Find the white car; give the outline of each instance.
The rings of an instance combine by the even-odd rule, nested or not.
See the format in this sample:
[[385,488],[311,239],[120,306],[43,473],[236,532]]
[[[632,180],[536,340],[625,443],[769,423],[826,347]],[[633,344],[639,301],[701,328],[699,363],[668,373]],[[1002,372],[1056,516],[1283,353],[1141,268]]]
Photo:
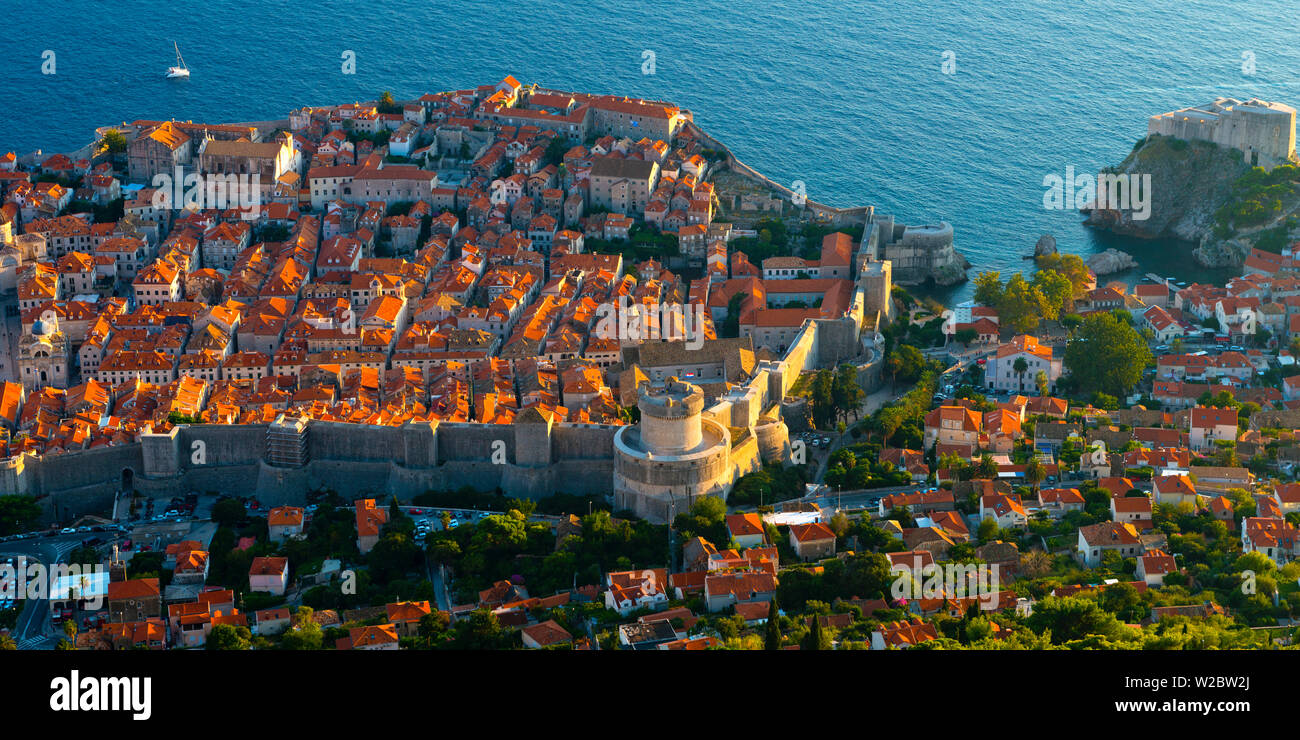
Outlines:
[[448,523],[448,528],[454,528],[459,526],[461,524],[457,518],[451,518]]
[[70,534],[77,533],[77,528],[73,527],[67,527],[60,530],[60,534]]

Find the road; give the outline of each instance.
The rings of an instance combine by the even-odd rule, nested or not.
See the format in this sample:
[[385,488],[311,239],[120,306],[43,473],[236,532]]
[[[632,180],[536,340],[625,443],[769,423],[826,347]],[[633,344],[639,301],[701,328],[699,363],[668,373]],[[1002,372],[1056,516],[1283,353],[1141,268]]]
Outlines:
[[[52,649],[63,635],[50,625],[48,599],[20,600],[24,607],[11,634],[20,649]],[[22,555],[33,561],[46,565],[63,562],[72,551],[78,548],[87,534],[76,533],[46,538],[42,537],[0,543],[0,556]]]

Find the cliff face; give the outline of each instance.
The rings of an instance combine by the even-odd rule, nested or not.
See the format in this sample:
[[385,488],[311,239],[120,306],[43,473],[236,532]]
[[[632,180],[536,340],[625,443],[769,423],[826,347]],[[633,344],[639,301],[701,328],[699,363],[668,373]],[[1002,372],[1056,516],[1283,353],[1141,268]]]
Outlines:
[[1084,224],[1119,234],[1149,239],[1165,238],[1182,240],[1196,245],[1191,256],[1200,264],[1213,267],[1240,264],[1249,250],[1249,246],[1214,237],[1215,211],[1229,199],[1234,181],[1249,169],[1241,152],[1200,141],[1184,141],[1161,136],[1152,136],[1136,147],[1113,171],[1122,174],[1151,176],[1150,213],[1145,220],[1134,219],[1134,210],[1093,209]]

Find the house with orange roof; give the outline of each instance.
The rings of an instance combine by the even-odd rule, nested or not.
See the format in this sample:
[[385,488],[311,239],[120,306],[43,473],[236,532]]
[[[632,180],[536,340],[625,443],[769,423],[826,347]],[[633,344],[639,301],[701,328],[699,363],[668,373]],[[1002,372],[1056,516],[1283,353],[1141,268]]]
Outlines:
[[377,507],[374,499],[362,499],[354,502],[356,526],[358,535],[357,545],[362,555],[368,553],[378,541],[381,528],[388,520],[388,512],[386,508]]
[[924,420],[924,445],[927,449],[936,444],[949,445],[960,445],[974,447],[978,442],[982,427],[982,414],[965,407],[944,405],[927,413]]
[[611,572],[606,575],[606,586],[605,599],[606,607],[624,616],[642,608],[659,609],[668,601],[667,588],[669,583],[667,569],[644,569],[631,571]]
[[1196,406],[1191,409],[1189,420],[1189,445],[1196,450],[1208,450],[1214,447],[1216,441],[1236,441],[1238,432],[1238,411],[1234,408],[1219,408]]
[[1111,515],[1114,522],[1131,524],[1140,531],[1145,531],[1152,528],[1152,501],[1147,495],[1129,496],[1125,494],[1121,494],[1111,499]]
[[348,637],[338,640],[337,649],[363,650],[398,650],[400,645],[400,639],[396,625],[390,624],[383,624],[350,628]]
[[981,496],[978,515],[980,520],[993,519],[999,528],[1023,528],[1027,525],[1028,517],[1027,512],[1019,496],[1013,493],[995,492]]
[[0,425],[9,430],[11,434],[17,431],[21,416],[22,407],[27,397],[26,390],[21,383],[7,381],[0,384]]
[[1284,519],[1259,516],[1242,519],[1242,546],[1244,552],[1260,552],[1280,566],[1300,557],[1300,529]]
[[918,616],[909,621],[897,621],[883,624],[871,634],[871,650],[906,649],[928,641],[939,639],[937,627],[932,623],[925,622]]
[[1047,511],[1052,518],[1059,518],[1072,511],[1082,511],[1085,507],[1085,500],[1080,491],[1074,487],[1067,489],[1043,489],[1039,491],[1039,500],[1040,508]]
[[1186,503],[1194,507],[1198,506],[1199,500],[1195,484],[1188,475],[1163,475],[1155,477],[1152,484],[1152,493],[1155,500],[1161,504],[1176,505]]
[[1154,549],[1137,558],[1137,566],[1135,575],[1150,586],[1160,587],[1164,585],[1164,577],[1171,573],[1178,573],[1179,569],[1173,556],[1159,549]]
[[1087,566],[1094,568],[1100,566],[1104,552],[1116,551],[1122,558],[1137,557],[1143,553],[1144,547],[1134,524],[1114,522],[1101,522],[1096,524],[1079,528],[1077,549]]
[[573,642],[573,636],[552,619],[538,624],[527,626],[521,629],[521,637],[525,647],[531,649],[540,649]]
[[[1054,389],[1056,381],[1063,372],[1063,360],[1055,356],[1052,347],[1041,344],[1037,338],[1029,335],[1018,335],[1009,342],[1000,346],[993,357],[987,363],[985,376],[988,388],[1006,392],[1025,393],[1037,393],[1036,377],[1040,371],[1046,374],[1049,393]],[[1017,370],[1017,362],[1023,360],[1024,371]]]
[[289,568],[288,559],[284,557],[255,557],[250,566],[249,575],[249,590],[253,592],[261,592],[279,596],[283,595],[287,587],[289,576]]
[[836,550],[836,536],[826,525],[818,522],[807,524],[794,524],[789,527],[789,535],[790,543],[798,556],[805,561],[829,557],[834,555]]
[[387,617],[390,623],[397,627],[399,634],[404,637],[414,637],[418,635],[420,621],[433,612],[430,602],[426,601],[403,601],[388,604],[385,606]]
[[167,625],[162,618],[155,617],[145,619],[121,622],[109,622],[99,629],[101,638],[107,645],[109,649],[118,650],[141,648],[156,650],[166,650]]
[[158,578],[142,578],[109,582],[105,599],[110,622],[131,622],[160,617],[162,613],[160,582]]
[[132,286],[137,304],[146,305],[157,305],[181,299],[183,286],[181,279],[181,271],[173,264],[165,260],[158,259],[138,273],[132,282]]
[[271,608],[254,612],[255,621],[252,633],[262,636],[273,636],[281,634],[292,625],[291,611],[286,607]]
[[272,540],[280,542],[302,535],[304,526],[305,514],[303,508],[290,506],[273,507],[268,513],[268,535]]
[[736,545],[741,548],[760,547],[765,544],[765,532],[761,518],[757,513],[740,513],[726,516],[726,523],[727,529]]

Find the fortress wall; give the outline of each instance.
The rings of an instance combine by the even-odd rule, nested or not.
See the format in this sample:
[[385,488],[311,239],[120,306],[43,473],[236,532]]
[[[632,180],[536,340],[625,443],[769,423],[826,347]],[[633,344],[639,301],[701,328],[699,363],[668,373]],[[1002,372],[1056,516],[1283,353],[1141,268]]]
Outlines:
[[24,454],[0,461],[0,495],[29,495],[29,490],[33,478],[26,473],[29,465],[39,464],[39,457],[29,454]]
[[817,364],[824,367],[832,367],[839,363],[850,360],[861,354],[861,347],[858,341],[858,328],[861,324],[856,324],[852,318],[847,317],[842,319],[816,321],[817,341]]
[[363,431],[361,426],[348,423],[311,421],[307,430],[309,460],[334,460],[386,462],[392,460],[403,461],[405,450],[400,427],[370,426]]
[[[196,491],[200,493],[214,492],[238,496],[253,495],[256,490],[261,461],[249,463],[217,466],[211,465],[186,468],[179,480],[183,482],[186,491]],[[137,480],[136,489],[143,492],[149,490],[153,495],[168,498],[177,495],[177,479],[165,479],[154,481],[143,481]]]
[[490,461],[494,450],[500,448],[496,441],[504,442],[508,461],[515,461],[515,430],[508,425],[464,423],[444,423],[439,425],[437,436],[437,460],[449,463],[453,461]]
[[735,467],[735,475],[737,479],[741,476],[760,470],[762,463],[759,442],[754,434],[746,434],[743,439],[732,447],[730,453],[731,461]]
[[838,208],[817,202],[797,193],[787,186],[776,182],[739,160],[727,146],[704,132],[692,122],[687,126],[707,148],[715,149],[724,153],[726,166],[733,171],[774,191],[782,199],[794,203],[796,198],[803,198],[804,207],[820,220],[828,221],[837,226],[850,226],[868,223],[873,218],[874,206],[865,206],[850,208]]
[[612,460],[614,453],[613,440],[615,435],[621,427],[614,425],[589,425],[562,423],[554,426],[551,431],[551,439],[553,458],[557,461],[580,460]]
[[759,425],[754,427],[753,431],[762,460],[766,463],[776,462],[789,460],[790,454],[789,430],[783,420]]
[[88,514],[106,515],[111,511],[118,486],[110,483],[101,483],[60,491],[37,501],[42,508],[41,523],[46,524],[72,520]]
[[143,466],[141,444],[119,445],[44,457],[27,467],[26,475],[34,474],[35,485],[33,493],[53,494],[58,492],[107,485],[112,492],[120,488],[122,471],[127,468],[138,474]]
[[218,425],[200,424],[180,427],[178,451],[181,469],[193,469],[210,467],[255,465],[264,458],[266,451],[266,437],[268,425],[263,424],[243,425]]

